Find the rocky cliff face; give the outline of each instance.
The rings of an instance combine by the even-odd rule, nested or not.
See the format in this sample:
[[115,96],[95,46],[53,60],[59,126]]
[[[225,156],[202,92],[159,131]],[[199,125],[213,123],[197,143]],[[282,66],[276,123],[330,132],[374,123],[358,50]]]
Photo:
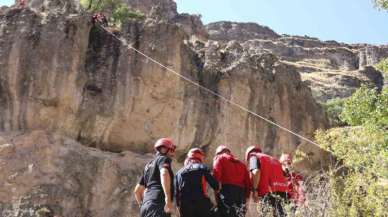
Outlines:
[[1,167],[0,178],[0,216],[6,217],[15,216],[23,217],[38,216],[84,217],[129,216],[137,216],[138,210],[134,203],[132,192],[136,183],[136,179],[142,171],[142,167],[152,156],[139,155],[128,152],[117,154],[105,152],[83,146],[72,139],[42,131],[35,131],[21,135],[15,132],[0,133],[0,163]]
[[382,59],[388,57],[388,46],[375,46],[364,44],[352,45],[330,41],[321,41],[315,38],[284,35],[280,36],[267,27],[260,26],[256,24],[246,23],[222,22],[208,24],[206,27],[209,33],[209,38],[214,40],[225,41],[236,40],[240,42],[245,50],[249,50],[250,53],[272,53],[279,57],[280,61],[288,65],[296,67],[302,78],[312,90],[315,99],[320,102],[325,102],[330,99],[348,97],[358,88],[362,85],[366,85],[380,89],[384,84],[384,79],[380,72],[371,67]]
[[[150,145],[159,136],[172,136],[179,145],[179,149],[183,152],[194,146],[201,146],[213,151],[216,145],[222,143],[236,144],[233,149],[242,155],[240,144],[262,144],[266,150],[278,153],[282,150],[293,150],[301,141],[232,106],[186,82],[122,46],[118,40],[102,30],[91,26],[86,15],[60,14],[56,13],[46,15],[26,9],[12,9],[2,17],[1,92],[2,105],[0,126],[3,131],[35,129],[46,129],[60,132],[93,147],[113,151],[129,150],[146,152],[152,150]],[[181,26],[167,21],[159,21],[150,18],[145,21],[131,21],[123,26],[122,36],[135,47],[186,76],[238,103],[266,117],[307,136],[311,136],[314,130],[325,125],[325,118],[322,110],[314,101],[308,88],[302,84],[299,74],[294,67],[287,67],[270,54],[251,53],[247,51],[238,43],[219,43],[212,40],[204,44],[200,41],[190,42],[189,37]],[[235,132],[237,126],[241,131]]]
[[[31,8],[2,8],[0,14],[0,129],[3,133],[0,151],[1,180],[0,185],[0,213],[4,216],[27,216],[45,207],[62,216],[124,216],[135,211],[129,191],[148,157],[142,160],[140,154],[152,152],[152,144],[158,137],[171,136],[178,146],[178,158],[180,162],[189,148],[199,145],[209,153],[209,162],[216,146],[223,143],[229,144],[233,152],[241,159],[247,145],[260,144],[266,152],[278,156],[282,151],[291,152],[298,148],[310,157],[301,163],[301,169],[313,169],[321,166],[326,160],[327,155],[318,148],[295,137],[227,103],[156,65],[126,47],[110,33],[92,25],[88,14],[77,12],[79,6],[77,1],[30,1]],[[380,74],[364,66],[385,57],[384,48],[378,46],[377,51],[363,52],[365,47],[345,45],[334,42],[321,42],[312,38],[280,36],[269,29],[253,24],[215,24],[204,27],[197,16],[177,14],[174,1],[133,1],[127,3],[148,15],[146,20],[130,20],[122,26],[122,31],[116,34],[133,46],[172,69],[211,90],[265,117],[311,139],[316,129],[328,127],[326,117],[311,91],[324,81],[315,81],[315,75],[333,73],[329,80],[324,80],[329,86],[343,78],[345,90],[349,83],[356,86],[366,81],[375,86],[380,82]],[[340,88],[334,87],[332,95],[343,96]],[[359,60],[362,52],[366,61]],[[243,32],[241,38],[237,37],[239,30]],[[22,132],[21,136],[10,132]],[[224,29],[217,33],[220,25]]]

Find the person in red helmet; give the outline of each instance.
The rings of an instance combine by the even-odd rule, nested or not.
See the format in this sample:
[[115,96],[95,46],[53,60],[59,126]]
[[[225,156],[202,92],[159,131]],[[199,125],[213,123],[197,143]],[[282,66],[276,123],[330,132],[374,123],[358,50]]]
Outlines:
[[242,162],[234,157],[229,149],[224,145],[220,145],[216,150],[216,155],[214,159],[213,166],[213,173],[216,179],[220,182],[221,186],[221,190],[218,196],[218,204],[219,212],[221,217],[241,217],[245,216],[246,212],[246,204],[250,194],[250,180],[248,171],[246,165]]
[[96,12],[98,13],[93,14],[92,18],[92,22],[94,25],[99,24],[105,27],[109,26],[108,25],[108,21],[105,15],[101,12]]
[[176,202],[181,217],[214,217],[215,213],[212,211],[213,205],[210,199],[207,194],[207,190],[206,189],[207,183],[212,187],[215,192],[218,192],[219,188],[219,185],[216,179],[211,175],[210,170],[204,163],[205,153],[201,149],[197,148],[193,148],[188,152],[187,157],[184,163],[184,167],[178,171],[176,175],[174,181]]
[[293,207],[294,211],[297,207],[302,206],[305,202],[306,198],[305,197],[305,193],[303,187],[303,176],[297,172],[293,171],[292,166],[293,160],[291,154],[289,154],[283,153],[280,158],[279,160],[282,165],[283,173],[287,179],[288,189],[289,198],[293,205]]
[[254,202],[258,202],[259,198],[260,197],[264,203],[273,207],[273,215],[280,217],[285,216],[285,214],[282,205],[283,201],[287,199],[287,183],[286,179],[283,174],[282,168],[280,163],[277,159],[270,156],[262,153],[261,149],[257,146],[249,146],[246,152],[246,159],[249,166],[250,173],[252,178],[252,195]]
[[26,5],[26,0],[16,0],[16,5],[19,7],[25,7]]
[[156,151],[155,159],[146,164],[142,175],[134,190],[135,198],[140,207],[140,217],[170,217],[173,207],[173,172],[171,166],[172,159],[175,155],[175,151],[176,147],[170,138],[161,138],[155,143],[154,148]]

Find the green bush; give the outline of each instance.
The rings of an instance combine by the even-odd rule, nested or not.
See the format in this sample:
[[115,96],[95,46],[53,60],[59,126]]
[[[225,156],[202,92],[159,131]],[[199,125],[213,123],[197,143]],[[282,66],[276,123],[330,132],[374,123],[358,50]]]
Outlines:
[[384,9],[387,10],[388,8],[388,0],[374,0],[375,6],[380,9]]
[[111,18],[112,22],[117,25],[121,25],[121,24],[129,19],[144,19],[145,17],[142,13],[135,11],[131,10],[127,5],[123,4],[118,4],[114,9]]
[[363,87],[358,90],[348,99],[344,101],[343,107],[340,117],[341,121],[349,125],[349,127],[341,128],[335,128],[324,131],[318,131],[316,135],[316,140],[322,147],[331,152],[339,160],[340,164],[333,168],[330,177],[330,189],[331,193],[330,204],[330,216],[385,216],[388,205],[388,95],[388,88],[386,88],[380,93],[373,89]]
[[387,77],[388,75],[388,58],[386,58],[382,60],[377,64],[375,66],[378,70],[382,71],[385,77]]
[[344,104],[346,99],[336,98],[337,99],[332,99],[322,104],[322,105],[325,110],[330,122],[330,126],[343,126],[346,124],[341,120],[340,116],[343,110]]
[[118,26],[122,25],[121,24],[129,19],[144,19],[145,15],[138,11],[136,11],[128,7],[128,5],[123,2],[121,1],[123,0],[81,0],[81,6],[85,9],[92,12],[102,12],[100,11],[106,12],[110,14],[110,16],[109,20],[111,24]]
[[340,116],[342,120],[352,126],[364,125],[371,127],[375,127],[388,130],[388,88],[384,88],[380,94],[374,89],[369,89],[364,86],[358,90],[347,100],[345,102],[343,110]]

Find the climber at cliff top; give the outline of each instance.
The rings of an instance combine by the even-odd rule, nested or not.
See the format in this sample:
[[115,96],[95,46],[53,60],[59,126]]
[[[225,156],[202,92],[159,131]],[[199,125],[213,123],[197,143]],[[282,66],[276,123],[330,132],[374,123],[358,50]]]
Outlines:
[[92,23],[95,24],[99,24],[105,27],[109,26],[108,25],[108,21],[105,15],[101,12],[96,12],[98,13],[93,14],[92,19]]
[[140,207],[140,217],[170,217],[173,207],[173,172],[171,166],[172,159],[175,155],[175,151],[176,147],[170,138],[161,138],[153,145],[156,152],[155,158],[146,165],[139,181],[134,190],[135,198]]
[[26,5],[26,0],[16,0],[16,5],[20,7],[25,7]]

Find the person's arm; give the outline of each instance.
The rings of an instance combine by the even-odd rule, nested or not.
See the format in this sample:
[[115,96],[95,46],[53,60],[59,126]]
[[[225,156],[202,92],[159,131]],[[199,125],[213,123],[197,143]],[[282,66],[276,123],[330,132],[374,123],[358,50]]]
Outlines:
[[220,184],[215,178],[212,174],[211,176],[210,170],[206,167],[204,171],[204,176],[206,180],[207,184],[208,182],[209,184],[213,190],[213,200],[216,206],[218,205],[217,196],[217,195],[220,191]]
[[138,184],[135,186],[134,193],[136,201],[139,206],[140,207],[142,203],[143,199],[144,192],[145,190],[145,186],[140,184]]
[[172,204],[171,185],[171,180],[169,172],[167,168],[162,168],[160,171],[161,178],[161,182],[165,197],[165,207],[164,209],[166,213],[171,213],[172,211],[173,206]]
[[252,190],[253,194],[252,195],[254,202],[258,202],[258,190],[257,188],[260,181],[260,170],[259,161],[256,156],[251,156],[249,160],[249,169],[252,176]]
[[218,181],[210,174],[210,170],[207,168],[205,168],[204,173],[205,178],[206,180],[213,189],[213,190],[217,192],[221,189],[220,188]]
[[245,171],[244,177],[245,175],[244,180],[245,190],[245,194],[246,200],[248,200],[250,196],[250,193],[252,189],[252,184],[250,178],[249,173],[246,167],[245,166],[245,170],[244,173]]
[[221,160],[220,158],[216,158],[214,161],[213,166],[213,175],[215,179],[219,182],[221,182],[222,176],[222,165]]
[[139,206],[140,207],[142,203],[144,195],[144,192],[146,188],[146,179],[144,173],[143,173],[138,182],[138,183],[135,187],[134,192],[135,198]]
[[160,171],[161,184],[162,186],[165,197],[165,205],[164,209],[166,213],[170,213],[172,212],[173,204],[173,196],[171,190],[172,178],[170,177],[171,163],[171,159],[167,157],[163,157],[158,163],[158,167]]

